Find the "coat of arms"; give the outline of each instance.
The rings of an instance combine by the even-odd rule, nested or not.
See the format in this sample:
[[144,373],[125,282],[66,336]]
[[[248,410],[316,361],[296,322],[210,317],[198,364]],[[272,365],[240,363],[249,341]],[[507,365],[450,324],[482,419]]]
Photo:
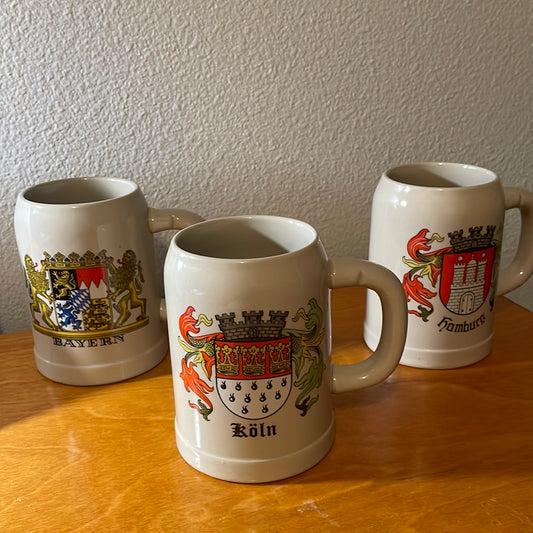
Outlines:
[[295,406],[303,417],[319,398],[316,389],[321,385],[323,373],[326,367],[321,346],[324,335],[322,311],[315,300],[311,299],[307,310],[301,307],[291,319],[296,322],[303,319],[305,329],[287,329],[286,323],[289,313],[285,311],[271,310],[266,320],[263,310],[242,312],[242,320],[238,320],[234,312],[214,315],[220,328],[219,332],[200,335],[200,327],[213,325],[213,320],[202,314],[194,317],[195,309],[190,306],[180,317],[179,326],[180,332],[179,343],[186,353],[182,360],[180,376],[187,392],[191,393],[190,407],[197,410],[207,422],[214,408],[210,395],[215,389],[224,406],[235,415],[243,419],[258,420],[271,416],[282,408],[287,401],[294,387],[298,390]]
[[71,252],[67,257],[59,252],[53,255],[45,252],[40,266],[29,256],[25,255],[25,271],[31,298],[31,309],[34,328],[39,332],[56,337],[71,338],[96,338],[121,333],[141,327],[148,323],[146,312],[146,300],[139,297],[144,281],[140,263],[132,250],[127,250],[116,263],[104,250],[97,254],[88,251],[81,255]]
[[[495,226],[477,226],[469,228],[467,236],[462,229],[448,233],[449,245],[432,251],[432,243],[443,242],[444,238],[435,232],[428,238],[429,229],[423,229],[409,240],[407,247],[409,257],[403,257],[403,262],[411,269],[404,275],[402,283],[409,303],[412,299],[418,303],[417,309],[411,308],[407,311],[427,321],[434,309],[431,299],[438,295],[443,305],[451,312],[457,315],[467,315],[479,310],[491,292],[491,307],[494,299],[494,263],[496,256],[497,243],[494,239]],[[429,282],[429,288],[425,282]]]
[[270,311],[269,321],[263,320],[263,311],[243,311],[243,321],[236,322],[235,313],[215,315],[223,334],[221,338],[215,340],[215,362],[217,391],[224,405],[235,414],[244,418],[254,420],[265,418],[278,411],[286,401],[292,386],[292,366],[291,337],[282,334],[288,312]]

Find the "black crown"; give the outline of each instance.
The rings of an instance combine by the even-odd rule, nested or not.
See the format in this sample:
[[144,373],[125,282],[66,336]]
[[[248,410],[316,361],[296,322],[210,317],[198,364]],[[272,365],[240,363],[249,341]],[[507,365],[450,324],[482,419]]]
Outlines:
[[238,322],[235,321],[236,313],[226,313],[215,316],[219,324],[220,330],[222,331],[224,340],[229,341],[240,341],[263,340],[276,339],[282,337],[282,331],[286,325],[287,311],[269,311],[269,320],[263,320],[264,311],[259,311],[243,311],[244,321]]
[[466,251],[472,251],[487,248],[491,246],[496,226],[488,225],[484,234],[482,234],[483,226],[475,226],[469,228],[469,236],[465,236],[462,230],[447,233],[455,253],[460,253]]

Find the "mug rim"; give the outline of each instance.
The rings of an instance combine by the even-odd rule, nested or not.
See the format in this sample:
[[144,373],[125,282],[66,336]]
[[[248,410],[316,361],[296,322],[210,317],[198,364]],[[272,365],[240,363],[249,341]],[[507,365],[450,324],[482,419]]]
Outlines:
[[[205,220],[187,227],[179,231],[172,239],[170,243],[170,247],[175,249],[179,254],[196,260],[221,262],[228,263],[255,263],[268,260],[275,260],[283,258],[292,257],[303,252],[316,244],[319,240],[318,233],[315,228],[308,223],[301,220],[289,217],[274,215],[232,215]],[[303,230],[308,233],[305,241],[294,247],[294,248],[281,253],[272,254],[250,257],[227,257],[205,254],[189,249],[178,242],[189,238],[193,238],[195,233],[210,226],[217,226],[221,224],[227,224],[235,222],[243,223],[247,222],[246,227],[251,228],[250,221],[266,223],[267,222],[282,224]]]
[[[408,188],[424,190],[453,191],[464,189],[470,189],[489,186],[499,181],[497,174],[491,170],[483,167],[471,164],[465,163],[441,161],[419,161],[395,166],[390,168],[383,173],[382,177],[396,184]],[[411,171],[424,172],[434,172],[437,177],[436,169],[441,169],[444,174],[452,171],[455,172],[460,169],[470,172],[478,177],[475,180],[469,181],[465,178],[461,179],[457,178],[455,182],[443,176],[439,176],[440,180],[448,182],[434,185],[422,183],[423,178],[411,177],[411,179],[406,179],[405,175],[401,178],[401,174]]]
[[[121,178],[101,176],[77,176],[69,178],[65,178],[37,183],[26,188],[19,193],[19,200],[39,206],[48,206],[56,208],[64,207],[66,208],[96,205],[123,198],[139,190],[138,185],[133,181]],[[115,191],[105,194],[101,192],[100,196],[94,196],[95,199],[86,201],[77,199],[73,201],[46,201],[47,197],[52,197],[54,193],[54,188],[57,191],[67,186],[72,192],[74,189],[78,197],[81,195],[82,191],[75,189],[88,184],[95,185],[98,183],[101,187],[104,184],[111,185],[116,187]]]

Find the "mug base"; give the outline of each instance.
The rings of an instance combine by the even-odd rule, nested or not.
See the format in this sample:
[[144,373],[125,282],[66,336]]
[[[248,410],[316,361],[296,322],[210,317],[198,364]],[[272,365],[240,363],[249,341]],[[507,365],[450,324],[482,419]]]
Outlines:
[[86,365],[64,364],[51,361],[39,354],[38,349],[34,348],[35,363],[39,372],[48,379],[62,384],[78,386],[90,386],[103,385],[123,381],[145,373],[159,364],[165,356],[168,350],[168,341],[163,337],[156,347],[151,345],[150,349],[132,358],[121,359],[108,364]]
[[325,433],[317,440],[305,448],[284,456],[260,460],[228,458],[207,453],[203,450],[191,445],[180,433],[175,420],[175,431],[178,450],[185,461],[191,466],[197,470],[212,477],[227,481],[239,483],[263,483],[277,481],[291,477],[306,471],[320,462],[329,452],[333,444],[335,436],[335,423],[334,418]]
[[[422,349],[405,347],[401,358],[399,364],[406,366],[417,368],[432,369],[449,369],[465,367],[476,363],[488,356],[492,348],[493,333],[488,338],[477,344],[464,348],[440,350],[434,349]],[[366,344],[371,350],[375,350],[379,341],[379,336],[372,331],[365,325],[363,337]]]

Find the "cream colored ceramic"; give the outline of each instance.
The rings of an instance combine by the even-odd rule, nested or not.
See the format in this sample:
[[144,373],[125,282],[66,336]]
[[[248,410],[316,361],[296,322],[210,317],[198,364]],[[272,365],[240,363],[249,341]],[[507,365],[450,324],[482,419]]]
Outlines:
[[[330,393],[354,390],[383,381],[397,366],[404,344],[406,321],[406,303],[400,282],[383,267],[359,259],[329,261],[315,230],[304,222],[280,217],[250,216],[209,220],[183,230],[172,241],[165,264],[165,286],[176,411],[176,434],[179,451],[188,463],[202,472],[221,479],[238,482],[264,482],[289,477],[310,468],[325,456],[334,441],[334,417]],[[330,365],[330,331],[329,292],[331,288],[360,284],[375,289],[383,300],[384,327],[380,345],[369,359],[361,363],[339,367]]]
[[94,385],[118,381],[143,373],[157,364],[166,354],[168,343],[160,318],[160,300],[155,270],[154,247],[152,232],[186,226],[202,218],[187,211],[150,209],[137,185],[127,180],[94,177],[69,179],[38,184],[18,194],[15,212],[15,227],[17,244],[27,283],[29,306],[33,321],[34,351],[37,366],[41,373],[55,381],[73,385]]
[[[401,364],[426,368],[455,368],[475,363],[490,353],[493,334],[493,309],[496,295],[505,293],[524,283],[533,271],[533,194],[517,188],[503,188],[497,176],[489,170],[469,165],[449,163],[422,163],[393,168],[381,177],[373,197],[369,259],[392,270],[402,282],[409,304],[408,334]],[[507,269],[500,271],[499,264],[505,209],[519,208],[522,216],[521,236],[515,260]],[[364,330],[365,339],[370,348],[377,345],[381,328],[380,300],[369,291]]]

